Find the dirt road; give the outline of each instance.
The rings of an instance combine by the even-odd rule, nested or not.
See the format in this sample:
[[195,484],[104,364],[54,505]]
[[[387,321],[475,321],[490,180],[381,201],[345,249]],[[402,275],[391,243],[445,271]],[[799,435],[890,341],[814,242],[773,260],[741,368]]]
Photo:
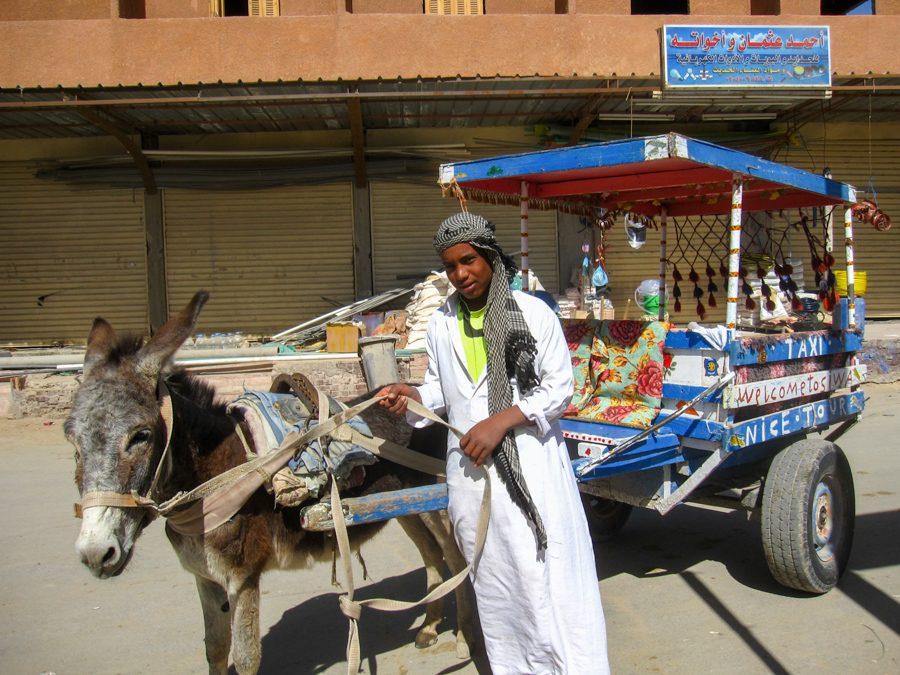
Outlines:
[[[657,673],[695,675],[699,673],[900,674],[900,519],[899,384],[867,386],[868,404],[863,420],[840,441],[850,459],[856,485],[858,519],[851,565],[837,589],[824,596],[812,597],[780,587],[770,576],[764,560],[758,524],[741,515],[711,508],[679,507],[665,517],[639,509],[616,540],[595,547],[609,635],[611,665],[615,674]],[[70,515],[78,494],[72,480],[72,450],[62,439],[61,420],[0,420],[0,571],[0,673],[15,675],[72,675],[206,673],[200,609],[192,578],[181,569],[157,522],[142,537],[128,571],[109,582],[94,580],[80,564],[73,548],[79,522]],[[263,673],[343,674],[347,624],[339,609],[329,566],[306,571],[272,573],[264,578],[261,617],[263,635]],[[451,619],[445,621],[438,645],[418,652],[411,644],[418,613],[387,614],[366,610],[361,621],[363,669],[374,675],[490,672],[482,662],[460,662],[455,660]],[[383,537],[363,550],[371,579],[356,597],[419,598],[425,579],[416,551],[393,523]]]

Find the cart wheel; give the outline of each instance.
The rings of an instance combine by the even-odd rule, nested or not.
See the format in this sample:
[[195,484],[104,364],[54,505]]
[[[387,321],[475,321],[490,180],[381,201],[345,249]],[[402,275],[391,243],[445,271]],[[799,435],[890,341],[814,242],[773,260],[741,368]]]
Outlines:
[[626,523],[632,511],[632,506],[628,504],[594,496],[583,492],[581,496],[594,541],[606,541],[620,531]]
[[819,594],[827,592],[836,585],[847,564],[852,544],[855,518],[855,498],[853,482],[849,464],[842,450],[832,442],[808,439],[789,446],[776,456],[767,474],[763,493],[762,516],[762,538],[768,566],[776,580],[787,587]]

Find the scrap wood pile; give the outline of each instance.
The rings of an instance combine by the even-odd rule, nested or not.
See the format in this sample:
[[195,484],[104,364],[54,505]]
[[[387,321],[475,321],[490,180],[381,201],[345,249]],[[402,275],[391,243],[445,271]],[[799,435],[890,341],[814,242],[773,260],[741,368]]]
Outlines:
[[432,272],[425,280],[414,287],[413,295],[404,312],[389,312],[384,322],[373,331],[373,335],[388,335],[392,334],[400,336],[397,346],[398,349],[417,349],[424,348],[426,327],[431,315],[445,303],[450,291],[450,285],[445,272]]

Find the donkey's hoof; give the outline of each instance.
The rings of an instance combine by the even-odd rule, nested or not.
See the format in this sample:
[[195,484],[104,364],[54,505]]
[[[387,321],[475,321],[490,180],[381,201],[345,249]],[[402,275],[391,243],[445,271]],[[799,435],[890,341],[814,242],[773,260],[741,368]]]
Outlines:
[[422,629],[417,634],[415,641],[415,645],[417,649],[422,649],[427,648],[437,643],[438,639],[438,636],[436,632],[432,632]]

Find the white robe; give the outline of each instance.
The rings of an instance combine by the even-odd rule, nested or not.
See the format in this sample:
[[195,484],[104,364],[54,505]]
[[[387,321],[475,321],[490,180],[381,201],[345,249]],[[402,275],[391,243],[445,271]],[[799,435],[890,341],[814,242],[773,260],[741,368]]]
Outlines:
[[[590,534],[568,454],[558,422],[573,393],[571,361],[559,320],[543,301],[517,291],[513,294],[537,343],[536,371],[541,385],[522,400],[513,378],[514,400],[531,424],[514,429],[524,478],[546,528],[549,549],[539,553],[533,527],[509,496],[491,460],[485,463],[492,482],[491,518],[482,557],[472,574],[482,628],[493,675],[552,674],[591,675],[608,673],[606,631]],[[457,294],[429,320],[425,342],[429,364],[424,383],[418,390],[426,407],[438,413],[447,412],[451,424],[464,431],[489,416],[486,369],[474,383],[467,369],[456,311]],[[485,477],[460,450],[458,438],[449,433],[447,464],[450,516],[460,548],[468,561],[472,560],[476,528]],[[410,421],[420,426],[428,423],[410,413]]]

